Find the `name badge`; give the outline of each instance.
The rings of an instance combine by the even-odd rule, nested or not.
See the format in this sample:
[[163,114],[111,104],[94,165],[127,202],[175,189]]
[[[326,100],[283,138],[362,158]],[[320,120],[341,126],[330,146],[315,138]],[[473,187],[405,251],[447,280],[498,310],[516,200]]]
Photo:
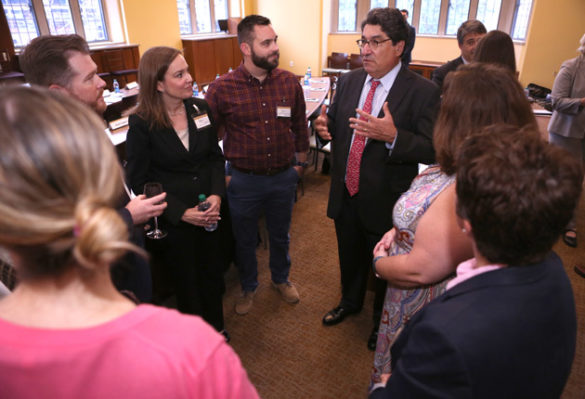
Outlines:
[[202,129],[211,125],[211,123],[207,113],[201,115],[193,117],[193,120],[198,130]]
[[277,117],[290,118],[291,116],[291,107],[289,106],[277,106]]

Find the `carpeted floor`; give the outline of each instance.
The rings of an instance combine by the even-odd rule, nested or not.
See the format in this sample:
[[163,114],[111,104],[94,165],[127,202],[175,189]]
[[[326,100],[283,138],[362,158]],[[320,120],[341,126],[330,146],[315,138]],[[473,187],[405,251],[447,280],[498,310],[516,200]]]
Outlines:
[[[257,251],[260,287],[250,313],[242,317],[234,313],[234,303],[240,291],[236,270],[232,265],[226,276],[227,290],[224,301],[226,326],[232,337],[231,345],[239,355],[261,397],[268,399],[328,398],[337,399],[365,397],[374,353],[366,349],[366,341],[372,326],[371,315],[372,295],[369,291],[364,310],[360,314],[348,317],[340,326],[324,327],[321,322],[322,315],[338,303],[340,289],[336,239],[332,221],[326,217],[329,177],[309,169],[304,179],[305,194],[299,198],[294,210],[291,231],[291,279],[299,289],[301,300],[298,305],[290,305],[281,300],[279,294],[271,287],[268,266],[268,250],[261,245]],[[579,325],[577,353],[570,378],[562,399],[585,398],[585,280],[574,273],[571,267],[578,261],[584,262],[585,236],[581,235],[580,248],[572,249],[559,242],[555,248],[564,261],[575,292]],[[585,233],[585,221],[581,210],[579,229]]]

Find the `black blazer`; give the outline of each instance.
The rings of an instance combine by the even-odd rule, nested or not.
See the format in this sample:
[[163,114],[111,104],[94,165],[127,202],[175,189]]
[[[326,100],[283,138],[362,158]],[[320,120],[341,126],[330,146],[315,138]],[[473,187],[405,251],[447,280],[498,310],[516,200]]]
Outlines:
[[576,336],[576,316],[572,287],[557,254],[552,253],[541,263],[506,268],[481,274],[457,285],[430,303],[412,318],[391,348],[393,372],[385,388],[374,391],[370,398],[559,398],[568,377],[575,352]]
[[[180,225],[185,210],[198,204],[198,194],[225,196],[224,159],[218,144],[218,139],[208,104],[205,100],[191,98],[184,101],[189,130],[189,152],[183,145],[173,128],[150,129],[149,122],[134,114],[129,117],[129,128],[126,145],[128,182],[136,194],[143,193],[144,183],[153,181],[160,182],[167,193],[166,201],[168,205],[162,216],[173,225]],[[197,130],[193,117],[207,113],[212,125]]]
[[450,61],[443,65],[437,68],[432,72],[431,77],[432,81],[438,85],[441,90],[445,78],[448,73],[455,70],[464,63],[461,56]]
[[[398,131],[391,156],[385,142],[370,139],[365,146],[361,163],[359,190],[357,199],[360,217],[364,224],[371,232],[382,235],[392,226],[392,205],[401,194],[408,189],[412,180],[418,173],[418,163],[434,163],[434,152],[432,142],[432,135],[434,123],[438,110],[440,94],[436,85],[402,65],[387,98],[389,109]],[[329,110],[329,130],[332,136],[332,152],[331,185],[327,215],[334,219],[338,217],[342,209],[342,198],[344,192],[346,167],[353,132],[349,125],[348,119],[356,114],[360,96],[367,74],[364,69],[360,68],[343,75],[340,79],[334,100]],[[378,117],[384,116],[382,109]]]

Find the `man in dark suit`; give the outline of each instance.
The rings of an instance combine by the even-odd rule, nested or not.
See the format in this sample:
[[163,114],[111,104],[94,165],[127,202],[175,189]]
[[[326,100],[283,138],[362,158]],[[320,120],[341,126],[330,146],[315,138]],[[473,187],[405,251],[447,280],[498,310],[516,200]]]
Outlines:
[[407,9],[402,9],[401,12],[408,26],[408,37],[405,43],[405,47],[401,58],[403,63],[408,66],[412,60],[411,54],[414,47],[416,36],[416,28],[408,23],[409,13]]
[[458,58],[450,61],[433,71],[431,77],[432,81],[442,88],[443,81],[448,73],[457,69],[460,65],[470,63],[473,59],[476,47],[479,41],[487,32],[483,23],[478,20],[467,20],[460,25],[457,32],[457,39],[461,54]]
[[[335,220],[341,274],[342,298],[338,305],[324,316],[323,323],[329,326],[341,322],[347,315],[359,312],[362,308],[374,246],[392,226],[392,210],[395,202],[408,187],[418,172],[418,163],[430,163],[434,161],[432,133],[439,102],[439,90],[433,83],[411,71],[400,62],[408,32],[407,25],[399,9],[382,8],[371,10],[362,25],[362,39],[358,40],[364,67],[343,75],[339,81],[337,92],[328,114],[323,109],[314,124],[321,138],[332,141],[332,153],[331,186],[327,215]],[[374,327],[368,341],[368,348],[375,349],[379,321],[385,293],[385,281],[377,279],[374,306]]]
[[[72,97],[87,105],[101,117],[106,109],[106,104],[103,98],[103,91],[106,84],[97,74],[97,67],[90,55],[90,50],[86,41],[78,35],[54,35],[40,36],[32,40],[25,48],[19,58],[20,65],[29,84],[47,87]],[[136,196],[130,198],[131,193],[125,185],[125,194],[120,201],[119,214],[129,227],[130,239],[136,245],[143,246],[143,224],[153,217],[161,214],[166,206],[165,193],[148,199],[141,192]],[[113,279],[117,288],[122,291],[130,291],[140,302],[150,302],[152,298],[151,278],[148,263],[141,257],[133,253],[128,253],[112,271]]]
[[559,398],[569,375],[575,351],[577,325],[573,292],[561,260],[551,249],[571,217],[581,190],[582,174],[579,164],[560,149],[541,141],[536,128],[521,130],[500,125],[468,139],[462,146],[456,165],[457,214],[463,231],[473,240],[474,257],[457,266],[457,276],[448,283],[446,292],[421,310],[411,319],[392,346],[392,373],[382,376],[382,383],[375,385],[370,398]]

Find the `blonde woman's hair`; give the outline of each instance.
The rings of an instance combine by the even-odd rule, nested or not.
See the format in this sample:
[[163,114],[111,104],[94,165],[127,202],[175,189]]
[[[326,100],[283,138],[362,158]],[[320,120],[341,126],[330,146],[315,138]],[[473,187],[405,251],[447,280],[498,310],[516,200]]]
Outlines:
[[20,278],[55,276],[72,267],[92,270],[98,266],[109,265],[134,246],[128,243],[128,228],[114,208],[121,196],[123,188],[122,172],[112,145],[104,132],[103,123],[94,112],[81,103],[52,91],[40,88],[11,87],[0,89],[0,208],[0,244],[16,254]]

